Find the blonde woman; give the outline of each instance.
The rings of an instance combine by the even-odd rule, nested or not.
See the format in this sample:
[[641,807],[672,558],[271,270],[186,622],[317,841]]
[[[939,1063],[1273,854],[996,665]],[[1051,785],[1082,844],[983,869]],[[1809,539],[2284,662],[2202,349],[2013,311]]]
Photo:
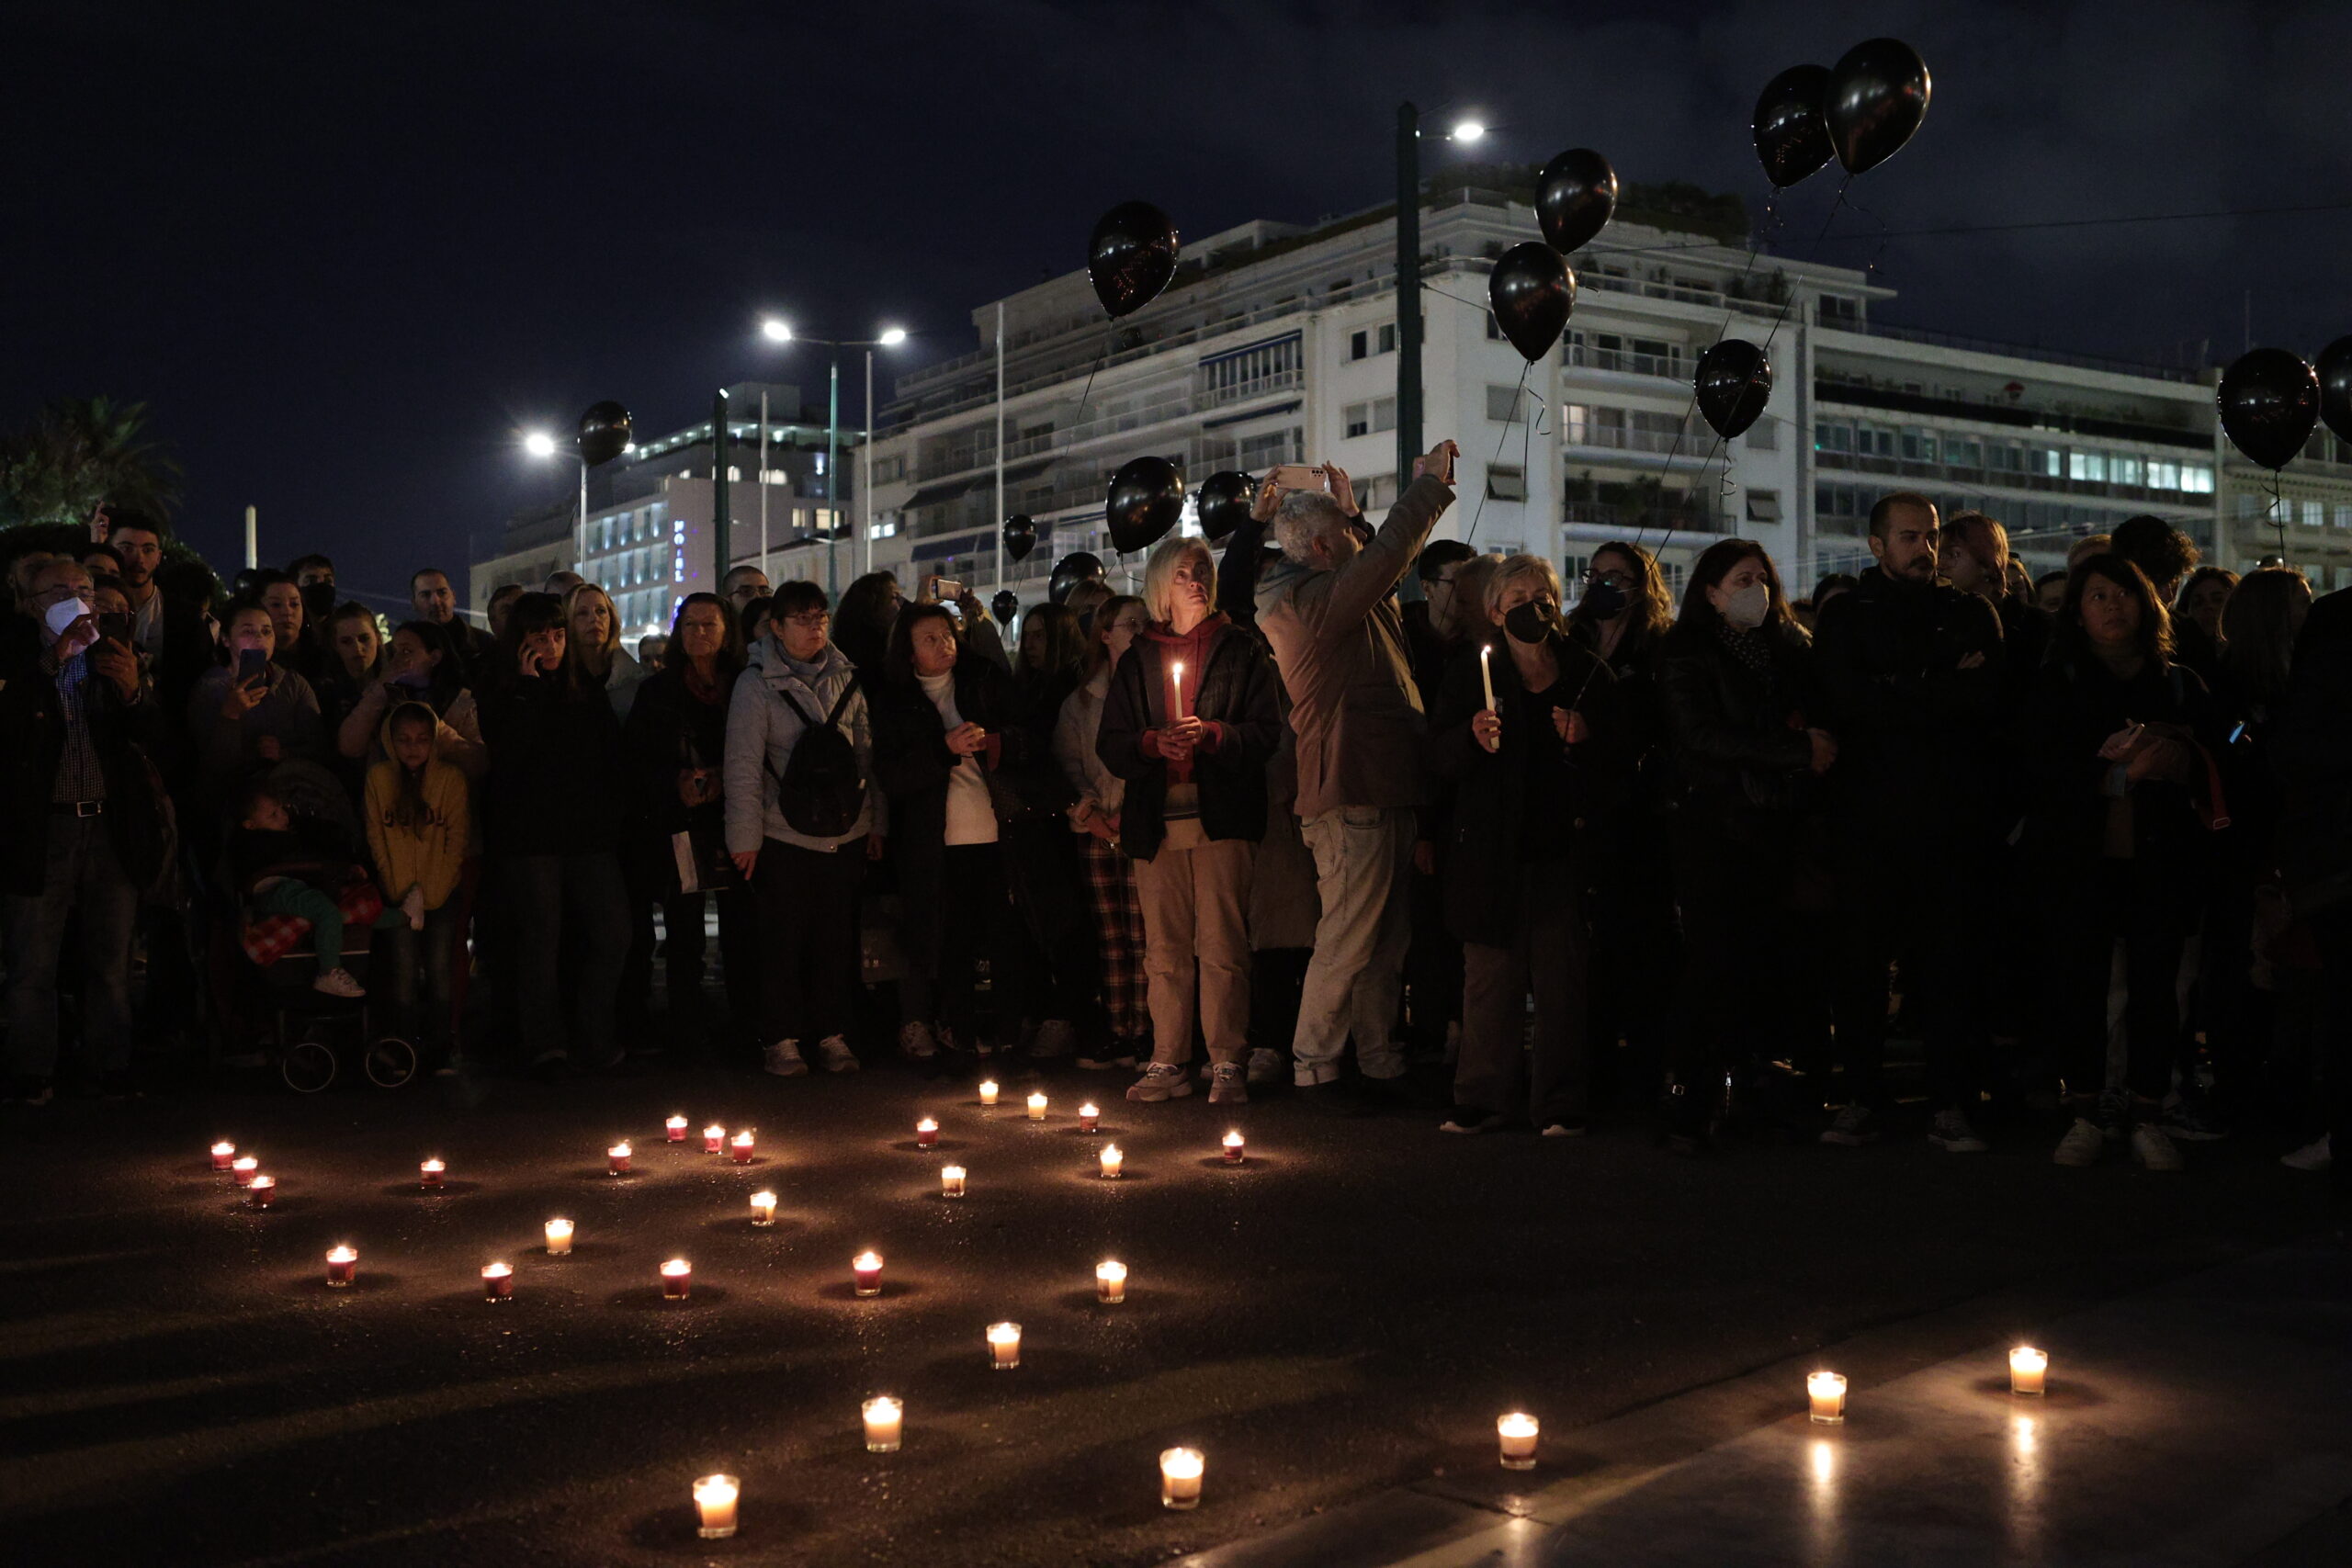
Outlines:
[[624,648],[619,613],[605,591],[594,583],[582,582],[569,590],[564,598],[564,611],[571,656],[577,664],[577,679],[605,693],[616,716],[626,721],[637,688],[646,674],[640,663]]
[[1215,609],[1216,568],[1199,537],[1176,537],[1156,546],[1146,565],[1144,599],[1151,622],[1114,668],[1097,738],[1097,756],[1126,785],[1119,817],[1122,845],[1133,861],[1144,920],[1147,987],[1154,1037],[1153,1059],[1127,1098],[1149,1103],[1190,1094],[1188,1071],[1196,1012],[1211,1061],[1211,1104],[1244,1102],[1251,948],[1248,918],[1256,848],[1267,827],[1267,768],[1283,731],[1273,666],[1258,640]]

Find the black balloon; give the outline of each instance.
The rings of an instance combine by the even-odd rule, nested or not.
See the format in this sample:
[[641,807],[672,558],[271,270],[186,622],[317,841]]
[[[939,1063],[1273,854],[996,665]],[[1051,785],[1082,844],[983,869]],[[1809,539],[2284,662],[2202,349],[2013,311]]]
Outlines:
[[2352,335],[2335,340],[2320,354],[2315,367],[2321,390],[2320,415],[2333,433],[2345,442],[2352,442]]
[[1247,472],[1227,471],[1211,475],[1197,490],[1196,516],[1204,536],[1211,542],[1222,540],[1250,515],[1255,491],[1255,480]]
[[1823,114],[1838,159],[1849,174],[1859,175],[1886,161],[1907,143],[1924,118],[1932,89],[1928,71],[1917,52],[1901,40],[1882,38],[1867,40],[1849,50],[1832,70]]
[[1148,202],[1131,201],[1114,208],[1098,221],[1088,245],[1088,272],[1097,296],[1114,321],[1146,306],[1164,289],[1175,272],[1180,248],[1178,233],[1168,215]]
[[1049,579],[1048,591],[1050,601],[1057,604],[1064,604],[1073,588],[1082,581],[1105,580],[1106,573],[1102,561],[1091,552],[1076,552],[1064,558],[1055,565]]
[[1181,473],[1168,459],[1154,455],[1131,459],[1114,475],[1109,484],[1106,502],[1106,519],[1112,546],[1122,554],[1149,547],[1175,526],[1181,516],[1185,488]]
[[628,411],[617,401],[605,400],[593,405],[582,414],[578,429],[578,447],[582,459],[591,466],[597,466],[621,455],[632,439],[632,421]]
[[1540,174],[1535,206],[1545,242],[1565,256],[1590,242],[1611,220],[1618,197],[1618,180],[1609,161],[1596,151],[1578,148],[1561,152]]
[[1026,514],[1017,514],[1008,518],[1002,525],[1002,539],[1005,552],[1013,562],[1023,561],[1032,551],[1037,541],[1037,531],[1033,519]]
[[1798,64],[1781,73],[1766,85],[1754,110],[1752,130],[1758,154],[1770,183],[1778,189],[1797,184],[1826,164],[1837,152],[1823,112],[1830,86],[1830,71],[1816,64]]
[[1001,590],[993,596],[990,604],[991,613],[1000,625],[1010,625],[1021,609],[1020,598],[1012,589]]
[[1694,380],[1697,406],[1711,427],[1724,440],[1735,438],[1750,427],[1766,409],[1772,385],[1772,371],[1764,349],[1745,340],[1724,339],[1709,347],[1700,357]]
[[1513,247],[1494,264],[1489,281],[1490,306],[1506,337],[1530,364],[1540,362],[1559,343],[1574,305],[1576,280],[1557,252],[1545,243],[1527,242]]
[[2220,419],[2228,436],[2240,452],[2260,467],[2278,469],[2300,454],[2317,423],[2323,401],[2320,379],[2312,367],[2291,352],[2275,348],[2258,348],[2243,355],[2225,369],[2217,392]]

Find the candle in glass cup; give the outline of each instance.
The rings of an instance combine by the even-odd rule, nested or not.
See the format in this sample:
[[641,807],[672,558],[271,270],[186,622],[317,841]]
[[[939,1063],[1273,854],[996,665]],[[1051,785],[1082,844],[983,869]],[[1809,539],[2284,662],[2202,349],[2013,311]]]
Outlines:
[[749,1130],[737,1134],[731,1141],[731,1156],[734,1163],[748,1164],[752,1160],[755,1151],[754,1134]]
[[235,1157],[231,1168],[233,1181],[240,1188],[248,1188],[258,1173],[258,1157],[247,1155]]
[[1162,1451],[1159,1457],[1163,1506],[1171,1509],[1192,1509],[1200,1502],[1205,1458],[1199,1450],[1187,1448],[1173,1448]]
[[866,1448],[869,1452],[883,1453],[899,1451],[903,1432],[903,1408],[900,1400],[888,1396],[877,1396],[865,1401],[861,1406]]
[[1096,1272],[1099,1302],[1104,1304],[1116,1304],[1124,1302],[1128,1270],[1123,1263],[1114,1260],[1107,1260],[1099,1264]]
[[326,1255],[325,1282],[328,1286],[339,1288],[350,1286],[355,1280],[357,1255],[356,1249],[344,1244],[332,1249]]
[[693,1486],[693,1495],[699,1517],[698,1536],[702,1539],[723,1539],[732,1537],[737,1531],[740,1487],[737,1478],[723,1474],[713,1474],[696,1480]]
[[720,1154],[726,1134],[725,1127],[717,1124],[707,1125],[703,1132],[704,1152],[707,1154]]
[[674,1258],[664,1263],[660,1269],[665,1300],[681,1301],[688,1298],[690,1290],[691,1266],[685,1259]]
[[268,1210],[274,1202],[276,1185],[275,1179],[269,1176],[256,1174],[246,1188],[247,1204],[254,1210]]
[[2012,1348],[2008,1358],[2013,1394],[2042,1396],[2046,1393],[2047,1353],[2029,1346]]
[[938,1122],[933,1119],[925,1116],[916,1123],[916,1141],[919,1148],[931,1148],[936,1145],[938,1139]]
[[1114,1145],[1105,1145],[1099,1153],[1101,1175],[1106,1179],[1116,1179],[1123,1173],[1124,1153]]
[[1028,1119],[1032,1121],[1041,1121],[1045,1118],[1048,1105],[1048,1097],[1042,1092],[1034,1092],[1027,1097],[1026,1104]]
[[879,1254],[869,1249],[861,1253],[853,1260],[854,1284],[854,1295],[861,1298],[877,1297],[881,1292],[880,1278],[884,1260]]
[[443,1187],[447,1163],[438,1158],[432,1158],[422,1163],[420,1167],[420,1177],[421,1186],[425,1189],[438,1189]]
[[631,1146],[627,1141],[612,1145],[608,1150],[608,1173],[615,1176],[630,1174],[633,1151]]
[[564,1218],[553,1218],[546,1222],[544,1228],[546,1252],[550,1256],[568,1256],[571,1253],[574,1229],[574,1222]]
[[1080,1105],[1077,1113],[1079,1127],[1081,1132],[1090,1133],[1096,1131],[1099,1125],[1100,1111],[1091,1101]]
[[978,1089],[980,1103],[985,1107],[993,1108],[997,1103],[1001,1088],[993,1079],[981,1082]]
[[1807,1376],[1807,1387],[1811,1421],[1823,1424],[1843,1424],[1848,1381],[1840,1374],[1828,1371],[1814,1371]]
[[678,1143],[685,1141],[689,1126],[688,1119],[681,1115],[673,1115],[664,1122],[666,1142]]
[[987,1339],[991,1354],[991,1363],[995,1370],[1016,1370],[1020,1365],[1021,1326],[1012,1322],[1001,1322],[990,1325],[987,1330]]
[[511,1300],[513,1292],[513,1270],[511,1265],[502,1262],[492,1262],[481,1270],[485,1301],[495,1302]]
[[752,1224],[759,1226],[768,1226],[774,1224],[777,1201],[776,1193],[767,1190],[753,1193],[750,1200]]
[[966,1196],[967,1170],[961,1166],[951,1165],[942,1168],[941,1177],[943,1196],[948,1198],[958,1198]]
[[1244,1163],[1246,1152],[1245,1141],[1242,1134],[1237,1129],[1228,1132],[1221,1141],[1224,1163],[1236,1165]]
[[232,1143],[222,1141],[212,1145],[210,1151],[211,1168],[216,1171],[230,1171],[236,1156],[236,1146]]
[[1535,1467],[1535,1454],[1541,1425],[1533,1416],[1521,1412],[1514,1412],[1500,1416],[1497,1424],[1501,1464],[1504,1469],[1530,1470]]

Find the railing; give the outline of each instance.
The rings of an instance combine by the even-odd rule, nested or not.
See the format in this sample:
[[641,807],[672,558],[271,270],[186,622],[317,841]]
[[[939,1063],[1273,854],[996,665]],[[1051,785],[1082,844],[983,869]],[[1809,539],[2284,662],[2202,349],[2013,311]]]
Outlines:
[[1567,426],[1565,435],[1566,443],[1572,446],[1666,455],[1679,450],[1694,457],[1702,456],[1711,438],[1700,436],[1695,428],[1687,431],[1678,439],[1674,432],[1640,429],[1611,425]]
[[1681,382],[1688,378],[1679,355],[1658,355],[1618,350],[1608,350],[1570,343],[1565,346],[1564,362],[1572,367],[1663,378]]
[[1571,501],[1563,507],[1562,524],[1611,528],[1623,531],[1642,528],[1669,528],[1681,533],[1723,533],[1725,519],[1712,511],[1679,508],[1653,509],[1648,507]]
[[2050,349],[1926,329],[1873,321],[1867,324],[1840,321],[1823,325],[1864,335],[2083,368],[2200,386],[2208,382],[2210,373],[2202,369],[2156,366],[2109,356]]
[[[1103,437],[1182,420],[1201,413],[1304,387],[1304,369],[1295,369],[1260,378],[1240,386],[1178,395],[1133,410],[1006,443],[1007,461],[1075,447]],[[984,444],[969,452],[958,451],[950,459],[922,465],[915,482],[927,483],[990,466],[994,460],[991,449]]]

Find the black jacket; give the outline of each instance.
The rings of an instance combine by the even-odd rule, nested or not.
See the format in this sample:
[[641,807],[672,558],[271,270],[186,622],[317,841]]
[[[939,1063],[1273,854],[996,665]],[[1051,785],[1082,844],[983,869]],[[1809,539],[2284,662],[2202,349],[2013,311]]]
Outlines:
[[629,773],[629,847],[647,886],[660,897],[673,895],[678,880],[672,836],[689,831],[705,868],[716,871],[724,855],[725,801],[717,789],[705,804],[689,809],[679,797],[678,773],[690,768],[709,769],[715,786],[721,783],[726,757],[726,730],[734,676],[722,676],[715,702],[699,702],[687,690],[683,665],[670,665],[648,677],[638,688],[621,735],[622,752]]
[[[53,642],[43,626],[25,615],[11,615],[0,629],[0,892],[28,897],[41,894],[46,879],[51,800],[66,739],[67,718],[45,655]],[[137,701],[126,703],[111,682],[90,669],[85,675],[92,698],[88,710],[92,737],[107,791],[106,826],[119,859],[135,886],[148,887],[162,871],[162,806],[149,765],[167,723],[159,698],[143,682]]]
[[619,722],[603,691],[570,682],[568,668],[545,676],[501,678],[477,693],[481,726],[491,762],[484,784],[485,842],[494,854],[520,856],[614,852],[620,848],[628,791],[622,760]]
[[1817,782],[1810,771],[1812,745],[1805,732],[1816,704],[1811,644],[1800,627],[1768,626],[1757,632],[1768,651],[1768,671],[1759,671],[1734,654],[1711,621],[1684,621],[1663,640],[1660,680],[1669,756],[1669,799],[1678,829],[1756,845],[1787,846],[1802,834],[1805,819],[1818,804]]
[[[1194,693],[1185,702],[1193,716],[1220,727],[1216,745],[1196,749],[1192,761],[1192,781],[1198,786],[1200,825],[1209,840],[1261,840],[1269,818],[1267,769],[1281,742],[1283,724],[1274,664],[1256,637],[1227,619],[1215,627]],[[1169,767],[1165,761],[1143,750],[1143,737],[1166,724],[1167,682],[1161,645],[1147,635],[1136,639],[1114,671],[1097,737],[1096,752],[1109,771],[1128,783],[1120,814],[1121,846],[1130,857],[1149,862],[1164,840]]]
[[1996,730],[2006,689],[2002,626],[1991,602],[1942,582],[1899,582],[1875,568],[1822,610],[1814,642],[1815,666],[1824,704],[1817,722],[1838,738],[1838,758],[1826,777],[1831,808],[1841,839],[1852,848],[1942,841],[1936,832],[1922,833],[1922,824],[1948,824],[1961,812],[1988,827],[1996,818]]
[[1485,705],[1483,680],[1476,653],[1453,660],[1430,716],[1433,767],[1453,784],[1453,803],[1443,859],[1444,907],[1448,929],[1461,941],[1506,947],[1515,941],[1527,855],[1524,831],[1531,813],[1552,813],[1565,818],[1570,864],[1589,897],[1598,846],[1613,829],[1630,793],[1633,761],[1626,722],[1613,672],[1591,652],[1563,637],[1554,636],[1551,648],[1560,671],[1560,688],[1576,694],[1575,710],[1585,717],[1589,738],[1567,750],[1569,790],[1563,799],[1530,799],[1528,745],[1537,717],[1513,659],[1502,649],[1491,662],[1496,707],[1502,725],[1498,751],[1488,752],[1474,735],[1471,723]]
[[[945,835],[949,778],[960,760],[945,744],[946,728],[933,700],[916,683],[881,681],[867,689],[874,736],[874,769],[876,781],[890,799],[888,849],[903,903],[901,935],[909,961],[927,972],[935,971],[939,951],[942,899],[965,896],[945,882]],[[977,756],[1002,832],[1022,818],[1025,807],[1006,770],[1027,766],[1034,733],[1023,727],[1013,682],[993,660],[967,653],[957,660],[953,675],[956,712],[986,731],[991,744]],[[1008,877],[1020,869],[1019,857],[1008,857]]]
[[[2134,722],[2193,741],[2209,754],[2224,740],[2214,705],[2202,682],[2186,667],[2149,661],[2130,682],[2119,679],[2098,659],[2060,649],[2037,680],[2020,724],[2024,762],[2030,789],[2029,847],[2036,861],[2071,882],[2103,857],[2111,796],[2107,793],[2112,765],[2098,755],[2103,741]],[[2194,758],[2189,783],[2157,776],[2130,784],[2133,857],[2187,894],[2204,863],[2210,836],[2199,816],[2207,775],[2202,756]]]

